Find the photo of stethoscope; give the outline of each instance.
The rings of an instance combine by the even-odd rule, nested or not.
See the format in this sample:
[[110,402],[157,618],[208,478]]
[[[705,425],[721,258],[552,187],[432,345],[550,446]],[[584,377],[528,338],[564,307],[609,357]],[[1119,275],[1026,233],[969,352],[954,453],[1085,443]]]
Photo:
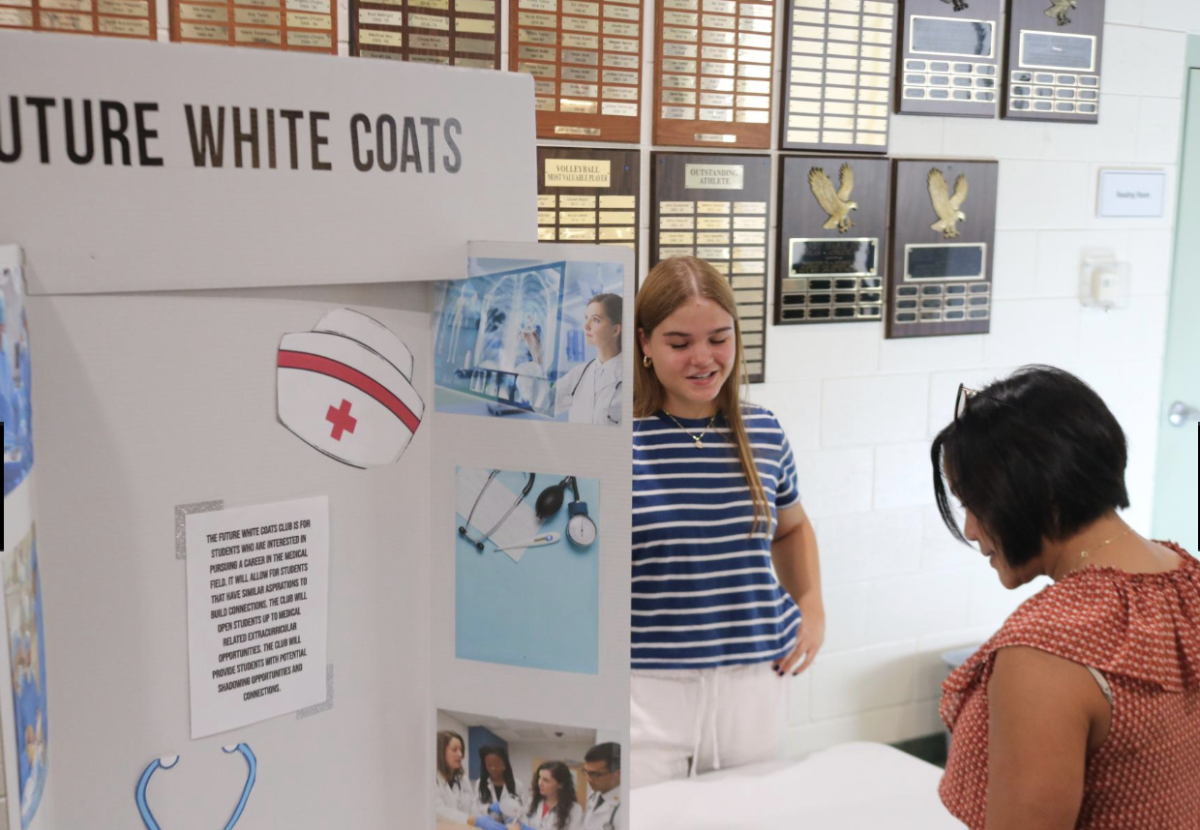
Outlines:
[[[592,545],[597,536],[597,528],[588,514],[587,504],[581,498],[576,476],[567,476],[560,481],[544,489],[535,500],[534,509],[540,522],[544,522],[560,510],[564,501],[566,488],[571,487],[573,499],[568,505],[567,537],[572,544],[582,548]],[[458,533],[482,552],[486,541],[498,531],[533,489],[537,474],[531,472],[522,473],[526,477],[522,489],[499,520],[477,538],[472,537],[469,529],[476,509],[493,481],[500,473],[500,469],[492,469],[475,499],[463,525],[459,526]],[[554,544],[562,538],[556,532],[540,533],[525,546],[531,547]]]
[[[138,809],[146,830],[162,830],[154,816],[147,800],[147,789],[152,776],[160,769],[173,769],[179,762],[180,756],[158,758],[148,765],[142,774],[136,787],[135,796]],[[247,778],[240,798],[223,830],[232,830],[240,819],[244,811],[257,777],[257,760],[252,750],[244,742],[235,746],[221,748],[227,754],[240,753],[247,764]]]

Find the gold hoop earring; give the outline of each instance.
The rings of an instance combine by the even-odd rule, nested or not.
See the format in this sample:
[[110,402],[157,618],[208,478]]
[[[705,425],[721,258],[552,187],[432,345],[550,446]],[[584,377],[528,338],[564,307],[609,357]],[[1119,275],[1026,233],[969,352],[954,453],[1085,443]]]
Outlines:
[[642,362],[643,366],[647,368],[651,367],[652,363],[651,358],[647,355],[643,355]]

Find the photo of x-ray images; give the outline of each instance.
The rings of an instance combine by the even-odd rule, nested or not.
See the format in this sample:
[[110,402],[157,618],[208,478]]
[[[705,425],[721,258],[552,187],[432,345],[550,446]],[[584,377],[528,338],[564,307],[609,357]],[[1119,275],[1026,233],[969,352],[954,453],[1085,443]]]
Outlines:
[[457,658],[533,668],[593,674],[598,672],[599,634],[599,564],[600,488],[598,479],[576,477],[572,474],[457,467],[455,485],[455,637]]
[[473,826],[487,830],[574,830],[628,826],[621,814],[621,747],[617,743],[600,741],[594,729],[439,710],[436,719],[434,794],[436,830],[464,830]]
[[623,265],[613,262],[559,261],[552,262],[490,258],[471,258],[468,279],[442,283],[437,287],[435,359],[436,408],[440,412],[479,415],[500,415],[601,425],[618,425],[622,418]]

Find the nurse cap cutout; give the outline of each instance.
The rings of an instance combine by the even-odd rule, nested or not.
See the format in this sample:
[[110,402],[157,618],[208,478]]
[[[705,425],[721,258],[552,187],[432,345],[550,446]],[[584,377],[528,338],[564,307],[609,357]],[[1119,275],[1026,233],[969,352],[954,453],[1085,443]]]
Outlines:
[[280,343],[277,365],[277,405],[279,422],[309,445],[336,460],[360,468],[397,463],[420,424],[425,405],[412,384],[413,354],[393,332],[367,315],[343,308],[325,314],[310,332],[285,334]]

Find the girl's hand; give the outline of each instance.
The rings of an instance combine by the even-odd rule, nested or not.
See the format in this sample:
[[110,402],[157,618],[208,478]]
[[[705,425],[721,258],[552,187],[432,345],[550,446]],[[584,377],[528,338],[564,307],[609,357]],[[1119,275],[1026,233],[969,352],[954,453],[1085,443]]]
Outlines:
[[798,603],[802,619],[795,647],[784,659],[772,666],[781,677],[787,674],[797,676],[809,668],[823,644],[825,633],[825,614],[821,596],[802,598]]

